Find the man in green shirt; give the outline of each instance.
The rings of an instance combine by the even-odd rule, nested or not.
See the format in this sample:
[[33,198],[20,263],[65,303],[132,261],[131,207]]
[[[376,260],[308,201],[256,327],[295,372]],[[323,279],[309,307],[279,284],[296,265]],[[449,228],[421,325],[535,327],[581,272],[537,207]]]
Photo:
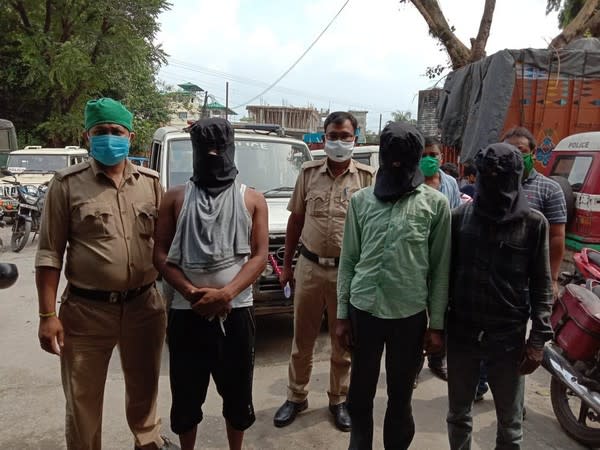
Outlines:
[[384,448],[407,449],[415,435],[411,406],[413,384],[424,348],[427,353],[439,352],[443,345],[444,316],[446,311],[450,254],[450,208],[444,195],[423,183],[424,176],[418,167],[425,141],[413,125],[395,122],[388,125],[382,132],[380,148],[380,166],[374,187],[363,188],[351,198],[345,225],[338,276],[338,301],[336,334],[342,346],[353,350],[351,377],[347,403],[352,423],[350,449],[371,449],[373,434],[373,402],[378,382],[382,353],[385,345],[388,402],[384,425]]

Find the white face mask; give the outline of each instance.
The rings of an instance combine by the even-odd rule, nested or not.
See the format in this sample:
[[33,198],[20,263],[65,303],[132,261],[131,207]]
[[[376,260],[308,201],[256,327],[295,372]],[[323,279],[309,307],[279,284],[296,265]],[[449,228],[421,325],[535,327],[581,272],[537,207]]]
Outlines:
[[340,140],[330,141],[332,140],[326,140],[324,150],[328,157],[332,160],[336,162],[344,162],[350,159],[352,155],[354,147],[354,141],[347,142]]

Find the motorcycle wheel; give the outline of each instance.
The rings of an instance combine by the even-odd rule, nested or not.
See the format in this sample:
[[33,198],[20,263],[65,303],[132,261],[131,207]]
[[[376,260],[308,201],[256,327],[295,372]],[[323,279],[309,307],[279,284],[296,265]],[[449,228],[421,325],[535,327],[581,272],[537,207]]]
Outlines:
[[[600,446],[600,417],[561,382],[556,377],[552,377],[551,384],[551,400],[553,409],[558,421],[568,435],[580,443],[589,447],[596,447]],[[575,414],[572,407],[579,404]],[[577,402],[572,401],[577,398]],[[594,424],[597,428],[593,428]]]
[[12,232],[11,239],[11,248],[13,252],[20,252],[25,246],[29,238],[31,230],[31,221],[26,221],[22,224],[16,225],[16,230]]

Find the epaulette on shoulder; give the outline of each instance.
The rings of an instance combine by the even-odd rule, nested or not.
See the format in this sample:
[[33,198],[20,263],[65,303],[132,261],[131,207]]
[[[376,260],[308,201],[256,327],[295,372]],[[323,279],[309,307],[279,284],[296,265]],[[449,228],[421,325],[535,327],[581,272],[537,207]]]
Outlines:
[[355,165],[358,170],[360,170],[368,172],[372,175],[373,175],[376,173],[376,169],[373,167],[369,165],[355,161]]
[[158,179],[159,177],[159,173],[156,171],[152,169],[141,166],[137,166],[137,170],[142,174],[150,177]]
[[323,159],[319,160],[316,160],[304,162],[302,166],[302,169],[306,169],[315,167],[319,167],[323,165],[325,160]]
[[84,162],[73,165],[63,169],[59,170],[55,173],[54,178],[60,181],[67,177],[83,171],[91,167],[89,161],[84,161]]

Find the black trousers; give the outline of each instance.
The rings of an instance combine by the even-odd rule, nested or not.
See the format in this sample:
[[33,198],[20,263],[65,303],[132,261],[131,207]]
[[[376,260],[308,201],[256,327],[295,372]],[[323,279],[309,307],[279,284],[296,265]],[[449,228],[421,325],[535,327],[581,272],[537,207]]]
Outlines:
[[421,359],[424,335],[427,323],[427,317],[425,311],[404,319],[380,319],[349,304],[349,316],[351,321],[354,344],[352,359],[351,379],[347,402],[352,422],[352,426],[349,450],[372,450],[373,432],[373,402],[376,392],[379,376],[382,353],[385,345],[386,355],[385,363],[388,400],[383,431],[385,448],[399,450],[408,448],[414,436],[415,430],[411,404],[414,382]]

